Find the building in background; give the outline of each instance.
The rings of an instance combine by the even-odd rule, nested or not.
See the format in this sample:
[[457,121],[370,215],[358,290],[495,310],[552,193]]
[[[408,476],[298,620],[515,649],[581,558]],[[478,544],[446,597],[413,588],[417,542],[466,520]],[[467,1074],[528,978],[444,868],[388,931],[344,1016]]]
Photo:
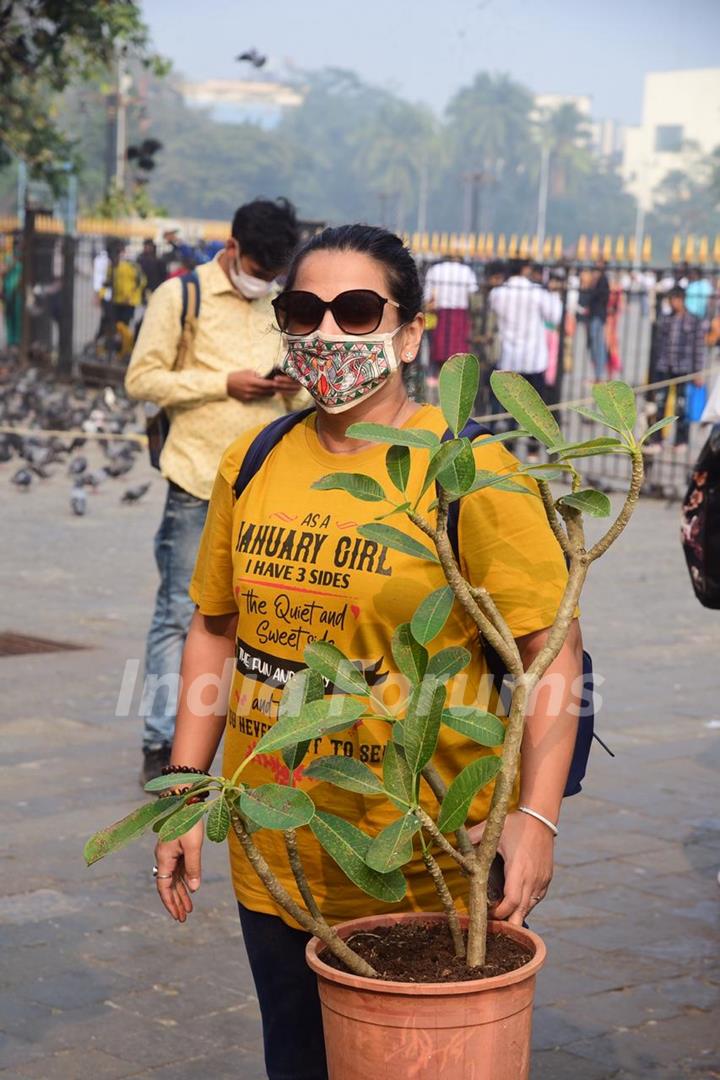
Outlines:
[[593,104],[591,96],[582,94],[577,95],[548,93],[535,94],[535,116],[539,118],[550,114],[567,105],[572,105],[585,121],[584,126],[589,136],[589,146],[597,156],[608,160],[615,164],[619,164],[622,152],[623,128],[617,121],[610,119],[597,119],[593,117]]
[[641,125],[625,128],[622,172],[628,188],[638,199],[645,210],[652,209],[654,190],[669,171],[691,169],[698,156],[709,154],[720,142],[720,67],[712,69],[680,70],[645,74]]
[[203,82],[192,83],[188,82],[183,85],[183,96],[186,103],[191,106],[210,108],[213,119],[219,122],[234,123],[252,122],[267,128],[272,127],[277,123],[285,109],[299,106],[303,100],[302,93],[295,87],[270,79],[237,80],[229,79],[211,79]]

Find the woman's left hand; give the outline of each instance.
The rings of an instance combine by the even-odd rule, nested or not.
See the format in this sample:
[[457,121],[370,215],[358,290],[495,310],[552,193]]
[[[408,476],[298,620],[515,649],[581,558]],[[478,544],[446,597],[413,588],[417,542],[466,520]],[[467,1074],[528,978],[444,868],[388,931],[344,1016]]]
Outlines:
[[[516,811],[508,815],[498,846],[498,853],[504,858],[505,884],[503,898],[489,908],[490,917],[521,926],[528,913],[545,897],[553,874],[553,849],[554,837],[546,826],[529,815]],[[468,830],[470,838],[475,845],[480,841],[484,827],[483,823]]]

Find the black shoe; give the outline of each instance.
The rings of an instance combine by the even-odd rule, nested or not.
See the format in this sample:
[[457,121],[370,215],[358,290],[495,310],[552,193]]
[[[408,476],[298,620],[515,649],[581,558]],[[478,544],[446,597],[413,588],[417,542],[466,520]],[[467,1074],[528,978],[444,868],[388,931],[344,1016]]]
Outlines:
[[143,788],[146,783],[160,775],[163,768],[169,765],[170,760],[171,748],[168,743],[156,748],[144,749],[143,754],[144,758],[140,776],[140,783]]

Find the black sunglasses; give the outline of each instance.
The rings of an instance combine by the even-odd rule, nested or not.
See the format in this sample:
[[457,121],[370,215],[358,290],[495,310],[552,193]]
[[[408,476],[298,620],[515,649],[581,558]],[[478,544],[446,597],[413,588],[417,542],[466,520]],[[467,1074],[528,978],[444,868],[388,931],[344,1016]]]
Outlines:
[[368,289],[354,289],[342,292],[330,301],[325,301],[312,292],[300,290],[292,290],[281,293],[272,302],[280,330],[290,335],[306,336],[314,332],[320,326],[326,311],[330,310],[337,325],[342,332],[354,335],[371,334],[380,325],[386,303],[398,308],[399,304]]

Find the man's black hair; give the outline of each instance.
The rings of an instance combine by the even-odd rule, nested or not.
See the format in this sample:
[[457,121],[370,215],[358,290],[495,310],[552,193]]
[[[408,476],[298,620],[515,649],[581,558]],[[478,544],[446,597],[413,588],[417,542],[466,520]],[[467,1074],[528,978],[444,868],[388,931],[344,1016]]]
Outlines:
[[232,222],[231,233],[234,239],[238,241],[241,251],[265,270],[278,271],[286,267],[299,241],[299,230],[294,206],[285,197],[274,200],[258,198],[238,208]]
[[501,275],[504,277],[506,274],[506,266],[504,262],[500,260],[495,260],[486,264],[484,273],[485,279],[496,276]]
[[669,291],[667,295],[668,299],[675,298],[685,299],[686,291],[683,287],[679,285],[675,285]]
[[530,260],[527,258],[512,258],[509,262],[509,276],[518,276],[525,270],[530,267]]

